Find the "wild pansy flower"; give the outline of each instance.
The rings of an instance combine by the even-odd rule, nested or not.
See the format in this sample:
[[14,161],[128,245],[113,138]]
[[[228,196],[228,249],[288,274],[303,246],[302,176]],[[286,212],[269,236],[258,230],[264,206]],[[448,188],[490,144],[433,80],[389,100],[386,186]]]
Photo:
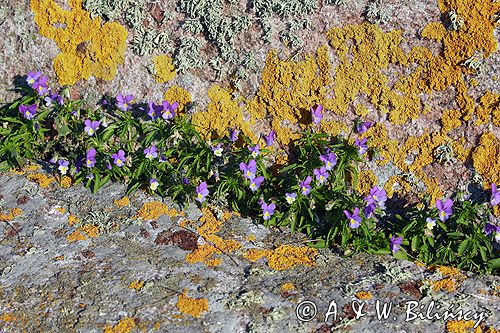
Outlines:
[[233,129],[230,133],[229,140],[232,142],[236,142],[238,140],[239,130],[235,129]]
[[156,159],[158,155],[157,152],[157,147],[154,145],[153,145],[149,148],[144,149],[144,153],[146,158],[150,160]]
[[343,211],[349,222],[349,227],[354,229],[359,227],[362,220],[360,216],[359,215],[359,211],[360,211],[358,207],[355,207],[353,212],[352,215],[349,211],[345,210]]
[[324,163],[326,170],[331,171],[336,164],[337,162],[337,157],[335,153],[333,152],[329,152],[319,157],[322,162]]
[[269,204],[269,205],[264,202],[261,203],[261,208],[263,211],[263,219],[265,220],[269,220],[274,213],[276,206],[274,203]]
[[47,77],[45,76],[43,76],[41,77],[33,83],[32,88],[38,92],[39,96],[42,96],[48,92],[47,81]]
[[152,191],[156,191],[157,187],[158,189],[159,184],[157,180],[158,179],[153,178],[151,180],[150,178],[150,183],[149,187]]
[[500,202],[500,191],[497,190],[497,187],[495,183],[492,183],[491,186],[492,193],[491,197],[491,201],[490,202],[492,206],[495,206],[499,204]]
[[28,106],[24,105],[20,105],[19,107],[19,111],[24,117],[25,118],[29,120],[33,119],[37,112],[37,105],[35,104],[33,104]]
[[120,149],[119,151],[111,156],[114,160],[114,164],[118,166],[118,167],[122,167],[126,158],[125,156],[125,152],[124,151]]
[[327,172],[325,167],[324,166],[319,169],[314,169],[313,172],[316,177],[317,181],[321,184],[324,184],[329,176],[329,173]]
[[85,125],[84,131],[90,136],[93,136],[94,134],[98,129],[100,125],[100,121],[91,121],[90,119],[86,119],[84,123]]
[[427,229],[431,230],[435,227],[436,223],[436,220],[429,217],[427,217],[426,221],[426,225]]
[[374,123],[368,122],[361,122],[356,126],[356,130],[358,134],[361,134],[367,131],[373,124]]
[[376,207],[374,203],[368,203],[364,210],[364,215],[368,218],[369,218],[374,214]]
[[453,202],[451,199],[448,199],[443,203],[440,199],[436,200],[436,206],[439,212],[439,217],[441,221],[445,221],[446,220],[451,216],[453,212],[452,210]]
[[395,253],[399,250],[402,243],[403,238],[401,237],[392,236],[390,240],[390,248],[393,253]]
[[252,159],[248,164],[246,164],[243,162],[242,161],[239,165],[240,170],[243,171],[245,177],[251,180],[252,180],[255,178],[255,174],[257,170],[256,167],[256,161]]
[[285,197],[287,202],[289,203],[287,204],[292,204],[296,199],[297,194],[295,192],[293,193],[285,193]]
[[269,134],[266,136],[264,136],[264,139],[266,146],[272,146],[275,140],[275,134],[276,134],[274,130],[271,130]]
[[171,104],[167,101],[163,101],[162,106],[163,106],[163,110],[162,117],[166,120],[173,118],[175,115],[175,110],[177,109],[178,105],[177,101]]
[[59,166],[58,168],[62,175],[65,175],[67,172],[69,168],[69,161],[65,160],[59,160],[58,162]]
[[203,182],[196,186],[196,190],[197,196],[196,200],[202,203],[206,200],[206,195],[207,197],[209,193],[207,183],[205,182]]
[[91,168],[95,166],[96,160],[95,158],[96,152],[95,148],[90,148],[86,153],[85,163],[87,167]]
[[251,152],[251,156],[254,158],[256,158],[260,153],[259,148],[260,150],[260,145],[258,144],[253,147],[248,147],[249,151]]
[[364,138],[360,140],[359,139],[355,139],[355,144],[358,148],[359,154],[362,155],[368,150],[367,142],[367,138]]
[[312,179],[309,175],[304,181],[300,182],[299,186],[302,194],[307,196],[310,193],[311,189],[310,182],[311,184]]
[[374,187],[370,189],[370,193],[369,194],[364,200],[368,203],[373,203],[377,205],[379,207],[384,207],[385,202],[387,199],[386,191],[382,188],[377,187],[379,186],[374,186]]
[[45,106],[49,107],[53,106],[52,102],[56,102],[60,105],[63,105],[63,101],[61,96],[58,94],[54,92],[53,93],[49,92],[49,95],[44,98],[45,102]]
[[184,177],[182,179],[183,184],[188,185],[190,181],[189,180],[188,178]]
[[222,156],[223,148],[221,143],[219,143],[216,147],[212,147],[212,150],[215,156],[220,157]]
[[153,102],[151,100],[148,104],[148,115],[154,120],[161,116],[162,114],[163,109],[163,105],[157,105]]
[[35,83],[42,74],[40,71],[37,71],[36,73],[33,71],[29,71],[27,75],[26,82],[31,86]]
[[323,107],[320,103],[315,109],[312,107],[310,107],[310,109],[312,117],[313,122],[316,124],[320,123],[323,117],[322,110],[323,112]]
[[250,186],[249,186],[252,191],[253,192],[254,192],[259,189],[260,186],[264,180],[264,177],[262,176],[258,176],[260,177],[255,177],[255,178],[251,180]]
[[129,95],[123,96],[122,94],[118,94],[116,98],[116,99],[118,103],[117,104],[118,108],[122,109],[123,111],[127,111],[131,109],[130,103],[131,103],[134,97],[132,96],[134,95]]

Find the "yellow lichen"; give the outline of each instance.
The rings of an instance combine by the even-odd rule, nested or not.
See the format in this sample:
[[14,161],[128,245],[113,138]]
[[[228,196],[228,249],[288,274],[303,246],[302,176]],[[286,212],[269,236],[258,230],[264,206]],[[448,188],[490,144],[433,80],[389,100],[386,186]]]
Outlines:
[[72,226],[79,223],[80,221],[80,220],[77,216],[70,214],[68,217],[68,225],[71,226]]
[[23,214],[23,210],[19,208],[11,208],[9,213],[6,214],[0,213],[0,221],[4,222],[8,222],[13,220],[18,216],[22,215]]
[[446,133],[453,129],[458,127],[461,126],[460,115],[461,117],[461,112],[458,110],[445,110],[443,113],[441,120],[442,126],[442,133]]
[[73,183],[73,179],[71,177],[67,176],[64,176],[59,179],[59,183],[63,188],[67,188],[71,187]]
[[0,321],[8,322],[12,322],[16,320],[16,316],[10,313],[2,313],[0,316]]
[[55,178],[51,176],[47,176],[46,174],[40,173],[33,173],[35,174],[31,174],[27,175],[27,179],[36,182],[40,187],[44,188],[48,187],[54,180],[55,182]]
[[199,317],[208,310],[208,300],[204,298],[191,298],[187,296],[187,290],[184,289],[182,293],[178,295],[178,300],[176,304],[177,307],[181,313],[190,315],[194,317]]
[[370,170],[361,170],[358,175],[357,187],[356,188],[357,192],[363,196],[365,196],[369,194],[371,188],[376,185],[378,184],[378,180],[375,174]]
[[286,292],[293,290],[295,290],[296,289],[294,285],[292,283],[288,282],[286,283],[285,283],[280,287],[281,291]]
[[278,270],[290,269],[297,265],[314,266],[317,253],[316,249],[304,246],[282,245],[273,250],[253,249],[248,249],[243,256],[251,261],[256,261],[265,256],[268,260],[268,265],[271,269]]
[[64,260],[65,256],[66,255],[59,255],[61,256],[57,256],[52,259],[55,261],[59,261]]
[[66,213],[66,209],[63,207],[57,207],[54,209],[60,213],[60,214],[64,215]]
[[479,125],[486,124],[491,122],[490,117],[495,117],[495,113],[500,109],[500,94],[492,93],[491,91],[487,91],[480,99],[480,103],[476,109],[475,115],[477,118],[473,125]]
[[66,236],[66,239],[68,243],[71,243],[77,241],[85,240],[88,238],[78,229]]
[[181,87],[177,86],[171,86],[166,92],[164,98],[171,103],[177,102],[179,106],[178,107],[179,112],[183,111],[186,106],[192,101],[190,93],[185,89]]
[[54,59],[54,69],[61,85],[72,84],[83,78],[88,79],[91,75],[106,80],[112,80],[116,73],[118,64],[123,64],[127,33],[126,28],[115,22],[107,22],[103,24],[100,17],[92,19],[89,12],[83,10],[82,0],[69,0],[68,4],[71,10],[63,10],[54,0],[34,0],[29,3],[35,15],[35,21],[38,27],[40,35],[50,38],[56,42],[61,51]]
[[87,224],[78,229],[84,232],[87,236],[93,238],[98,236],[100,232],[100,228],[98,226],[91,224]]
[[253,262],[255,262],[264,257],[266,257],[270,250],[262,249],[250,249],[246,251],[245,252],[243,256],[249,260]]
[[136,281],[132,281],[129,285],[129,288],[134,290],[139,291],[143,288],[145,282],[141,280],[134,280]]
[[161,215],[166,215],[170,217],[183,216],[185,212],[180,212],[174,209],[175,208],[170,209],[164,203],[160,202],[152,201],[154,202],[148,202],[144,204],[138,212],[135,218],[141,218],[145,220],[154,220],[158,219]]
[[121,208],[129,205],[130,203],[130,199],[126,196],[120,199],[114,200],[113,203],[119,208]]
[[160,55],[153,58],[155,73],[155,79],[157,83],[163,83],[171,80],[175,77],[176,73],[175,68],[173,64],[172,58],[167,55]]
[[485,188],[489,187],[491,183],[500,184],[500,141],[490,132],[486,132],[480,137],[479,145],[473,150],[472,157],[473,167],[480,173],[484,180],[483,184]]
[[457,282],[454,279],[450,278],[446,278],[439,280],[431,283],[433,291],[438,292],[444,290],[449,291],[447,292],[452,292],[456,290],[458,286]]
[[[453,320],[446,322],[446,332],[451,333],[463,333],[472,332],[473,327],[475,326],[475,322],[472,320]],[[482,330],[479,325],[473,332],[476,333],[480,333],[483,331]]]
[[361,300],[368,300],[372,298],[373,297],[371,293],[372,292],[366,291],[360,291],[362,292],[357,292],[355,295],[355,297]]
[[136,326],[133,318],[126,317],[126,318],[121,319],[116,325],[112,327],[108,325],[107,324],[104,328],[104,332],[102,333],[128,333],[132,331],[135,327]]

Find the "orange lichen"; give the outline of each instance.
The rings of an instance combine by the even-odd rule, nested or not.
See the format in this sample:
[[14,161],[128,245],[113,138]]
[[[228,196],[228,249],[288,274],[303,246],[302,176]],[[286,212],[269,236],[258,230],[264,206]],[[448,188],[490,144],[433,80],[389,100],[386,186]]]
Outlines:
[[157,83],[163,83],[171,80],[175,77],[176,73],[175,68],[173,64],[172,58],[167,55],[161,55],[153,57],[153,61],[155,72],[155,79]]
[[457,281],[451,278],[445,278],[440,280],[431,282],[431,284],[433,291],[438,292],[444,290],[451,292],[455,291],[457,289],[458,285]]
[[35,0],[30,2],[31,9],[35,15],[35,21],[41,35],[54,40],[62,51],[54,59],[54,69],[61,85],[72,84],[83,78],[88,79],[91,75],[107,80],[112,80],[116,73],[118,64],[124,63],[124,54],[126,47],[127,30],[117,22],[107,22],[103,24],[100,16],[92,20],[89,12],[83,10],[82,0],[69,0],[68,4],[71,10],[64,10],[52,0]]
[[120,199],[114,200],[113,203],[119,208],[121,208],[129,205],[130,203],[130,199],[126,196]]
[[184,212],[180,212],[174,209],[175,208],[170,209],[164,203],[160,202],[152,201],[154,202],[148,202],[144,204],[138,212],[135,218],[141,218],[145,220],[157,220],[160,216],[165,215],[170,216],[168,217],[184,216]]
[[2,313],[0,316],[0,321],[8,322],[12,322],[16,320],[16,316],[10,313]]
[[67,176],[64,176],[59,179],[59,183],[63,188],[67,188],[71,187],[73,183],[73,179],[71,177]]
[[87,224],[81,227],[80,227],[67,236],[66,237],[67,242],[72,243],[72,242],[85,240],[89,237],[93,238],[98,236],[100,232],[100,228],[99,227],[92,224]]
[[181,313],[190,315],[194,317],[199,317],[208,310],[208,300],[204,298],[191,298],[187,296],[187,291],[185,288],[182,293],[178,295],[178,300],[176,304],[177,307]]
[[135,280],[130,283],[128,287],[137,291],[140,291],[143,287],[145,282],[141,280]]
[[369,194],[371,188],[376,185],[378,184],[378,180],[375,174],[370,170],[361,170],[358,175],[357,187],[356,188],[357,192],[363,196],[365,196]]
[[378,152],[381,158],[381,159],[377,161],[377,164],[384,165],[394,159],[399,149],[398,141],[389,139],[388,135],[387,130],[384,125],[380,123],[376,123],[361,136],[363,138],[369,138],[369,147],[375,148]]
[[[473,125],[479,125],[486,124],[491,122],[492,118],[496,116],[496,112],[499,112],[500,108],[500,94],[492,93],[491,91],[487,91],[480,99],[480,103],[476,109],[475,115],[477,118]],[[496,123],[495,126],[499,126]]]
[[250,249],[246,251],[245,252],[243,256],[249,260],[253,262],[255,262],[264,257],[266,257],[270,250],[262,249]]
[[441,120],[442,126],[442,133],[446,134],[448,132],[453,129],[458,127],[461,126],[460,115],[461,117],[461,112],[458,110],[445,110],[443,113]]
[[84,232],[87,236],[93,238],[98,236],[100,232],[100,228],[98,226],[91,224],[87,224],[78,229]]
[[280,287],[281,291],[286,292],[293,290],[295,290],[296,289],[294,285],[292,283],[288,282],[286,283],[285,283]]
[[486,132],[480,137],[479,146],[476,147],[472,153],[472,157],[473,167],[480,173],[484,180],[483,184],[485,188],[489,187],[491,183],[500,184],[500,141],[490,132]]
[[68,217],[68,225],[71,226],[72,226],[76,224],[80,223],[80,219],[76,216],[71,214]]
[[[472,332],[472,330],[476,323],[472,320],[452,320],[447,322],[446,323],[446,332],[451,333],[463,333]],[[477,328],[473,330],[474,333],[479,333],[483,332],[480,326],[477,327]]]
[[60,214],[64,215],[66,213],[66,209],[63,207],[57,207],[54,209],[60,213]]
[[304,246],[282,245],[273,250],[253,249],[248,249],[243,256],[251,261],[256,261],[265,256],[268,260],[268,265],[271,269],[278,270],[290,269],[297,265],[314,266],[317,253],[316,249]]
[[449,266],[437,265],[433,265],[429,267],[430,272],[431,271],[437,271],[443,275],[448,277],[460,279],[464,279],[465,275],[457,268]]
[[6,214],[0,213],[0,221],[4,222],[8,222],[13,220],[18,216],[22,215],[23,214],[23,210],[19,208],[11,208],[9,213]]
[[401,177],[399,176],[391,176],[385,184],[384,187],[385,190],[388,198],[392,198],[395,192],[396,193],[408,193],[411,189],[411,184],[409,183]]
[[355,293],[355,297],[361,300],[367,300],[372,299],[373,296],[372,296],[371,292],[367,291],[363,291]]
[[55,261],[59,261],[64,260],[65,256],[66,255],[59,255],[61,256],[57,256],[52,259]]
[[40,173],[33,173],[35,174],[31,174],[27,175],[27,179],[36,182],[40,187],[44,188],[48,187],[54,180],[55,182],[55,178],[51,176],[47,176],[46,174]]
[[116,325],[112,327],[108,325],[107,324],[104,328],[104,332],[102,333],[128,333],[132,331],[135,327],[136,326],[133,318],[126,317],[126,318],[121,319]]
[[71,243],[77,241],[85,240],[88,238],[78,229],[66,236],[66,239],[68,243]]
[[190,93],[185,89],[181,87],[177,86],[171,86],[166,92],[164,96],[165,100],[169,101],[169,103],[172,103],[177,102],[179,106],[177,110],[180,112],[184,111],[184,108],[192,101]]

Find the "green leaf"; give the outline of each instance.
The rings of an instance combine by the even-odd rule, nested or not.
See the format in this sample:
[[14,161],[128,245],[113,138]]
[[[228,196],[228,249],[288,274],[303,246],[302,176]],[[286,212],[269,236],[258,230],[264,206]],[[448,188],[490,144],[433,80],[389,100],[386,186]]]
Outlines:
[[492,259],[487,262],[487,266],[492,270],[496,270],[500,268],[500,258],[494,258],[496,259]]
[[408,260],[408,256],[406,252],[402,249],[399,249],[395,254],[394,252],[393,256],[398,259]]
[[462,242],[458,248],[458,255],[461,256],[462,256],[464,252],[467,248],[469,244],[469,239],[466,239],[463,241]]
[[379,249],[373,252],[375,254],[382,255],[391,254],[391,250],[388,248],[383,248]]

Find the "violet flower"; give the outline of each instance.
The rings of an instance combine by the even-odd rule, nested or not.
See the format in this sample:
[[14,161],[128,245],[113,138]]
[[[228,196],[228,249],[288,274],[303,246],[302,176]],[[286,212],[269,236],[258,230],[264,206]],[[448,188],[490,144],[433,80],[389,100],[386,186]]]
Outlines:
[[84,130],[86,131],[89,136],[93,136],[95,132],[99,129],[100,123],[100,121],[91,121],[90,119],[86,119],[84,122],[85,126]]
[[367,142],[367,138],[363,138],[362,140],[356,139],[355,140],[355,144],[358,148],[359,154],[362,155],[368,150]]
[[346,210],[343,211],[349,222],[349,227],[354,229],[359,227],[362,220],[360,216],[359,215],[359,211],[360,211],[358,207],[355,207],[353,212],[352,214]]
[[322,155],[319,157],[322,162],[324,163],[326,170],[331,171],[336,164],[337,162],[337,157],[335,153],[333,152],[329,153],[324,154],[326,155]]
[[27,75],[26,82],[31,86],[35,83],[42,74],[40,71],[37,71],[36,73],[33,71],[29,71]]
[[19,107],[19,111],[24,117],[25,118],[29,120],[33,119],[37,112],[37,105],[35,104],[33,104],[29,106],[24,105],[20,105]]
[[263,211],[263,219],[265,220],[269,220],[270,218],[274,213],[276,206],[274,203],[269,204],[269,205],[264,202],[261,203],[261,208]]
[[114,160],[114,164],[118,166],[118,167],[122,167],[124,164],[126,157],[125,158],[125,153],[124,151],[120,149],[119,151],[111,156]]
[[95,166],[96,160],[95,158],[96,152],[95,148],[90,148],[86,153],[86,157],[85,159],[86,163],[85,163],[87,167],[91,168]]
[[370,193],[365,199],[365,200],[368,204],[373,203],[377,205],[379,207],[384,207],[385,202],[387,199],[386,191],[382,188],[377,187],[379,186],[374,186],[374,187],[370,189]]
[[153,102],[151,100],[148,104],[148,115],[154,120],[161,116],[163,109],[163,105],[157,105]]
[[327,172],[325,167],[324,166],[319,169],[314,169],[313,172],[316,177],[316,179],[320,184],[324,184],[328,178],[329,177],[329,173]]
[[495,183],[492,183],[491,186],[492,195],[491,196],[491,200],[490,202],[492,206],[495,206],[499,204],[500,202],[500,191],[497,190],[497,187]]
[[299,186],[302,194],[307,196],[310,193],[311,189],[310,182],[311,184],[312,179],[309,175],[304,181],[300,182]]
[[189,180],[188,178],[184,177],[182,177],[182,180],[183,184],[188,185],[190,181]]
[[373,124],[374,123],[368,122],[360,122],[356,127],[356,129],[357,133],[361,134],[367,131]]
[[266,136],[264,136],[264,139],[266,146],[272,146],[275,140],[275,134],[276,134],[274,130],[271,130],[269,134]]
[[229,138],[231,142],[236,142],[238,140],[239,130],[235,129],[233,129],[230,133],[230,134]]
[[496,225],[490,223],[486,223],[484,230],[485,235],[490,235],[488,234],[493,233],[500,232],[500,226],[496,226]]
[[118,103],[117,104],[118,108],[122,109],[123,111],[127,111],[131,109],[130,103],[131,103],[134,97],[132,96],[134,95],[129,95],[123,96],[122,94],[118,94],[116,98],[116,99]]
[[259,148],[260,150],[260,145],[258,144],[253,147],[248,147],[249,151],[251,152],[251,156],[254,158],[256,158],[260,153]]
[[441,221],[445,221],[446,220],[451,216],[453,212],[452,210],[453,202],[451,199],[448,199],[443,203],[440,199],[436,200],[436,206],[439,212],[439,217]]
[[69,161],[65,160],[59,160],[58,162],[59,166],[58,168],[62,175],[65,175],[67,172],[69,168]]
[[252,180],[255,178],[255,174],[257,170],[256,167],[256,161],[252,159],[248,164],[246,164],[243,162],[242,161],[239,165],[240,170],[243,171],[245,177],[251,180]]
[[222,156],[223,149],[222,144],[223,143],[219,143],[216,147],[212,147],[211,149],[215,156],[220,157]]
[[368,218],[369,218],[374,214],[376,207],[374,203],[368,203],[366,207],[364,209],[364,215]]
[[262,176],[258,176],[260,177],[255,177],[255,178],[251,180],[250,186],[249,186],[252,191],[253,192],[254,192],[259,189],[261,184],[264,180],[264,177]]
[[285,197],[287,202],[289,203],[287,204],[292,204],[296,199],[297,195],[294,191],[293,193],[285,193]]
[[390,248],[393,253],[396,253],[400,248],[400,246],[402,243],[403,238],[402,237],[398,237],[392,236],[390,240]]
[[150,183],[149,187],[152,191],[156,191],[157,187],[158,189],[159,184],[157,180],[158,179],[152,178],[150,179]]
[[157,153],[157,149],[155,145],[153,145],[149,148],[144,149],[144,153],[146,158],[150,160],[156,159],[158,155]]
[[315,124],[319,124],[321,121],[323,117],[322,110],[323,112],[323,107],[320,103],[315,109],[312,107],[310,107],[310,109],[312,116],[313,121]]
[[163,101],[162,106],[163,106],[163,110],[162,117],[166,120],[173,118],[175,115],[175,110],[177,109],[178,105],[177,101],[171,104],[167,101]]
[[196,200],[202,203],[206,200],[206,196],[208,196],[209,192],[208,187],[206,182],[203,182],[196,186],[196,190],[197,196]]
[[45,76],[43,76],[33,83],[32,88],[38,92],[39,96],[42,96],[48,92],[47,81],[47,77]]

